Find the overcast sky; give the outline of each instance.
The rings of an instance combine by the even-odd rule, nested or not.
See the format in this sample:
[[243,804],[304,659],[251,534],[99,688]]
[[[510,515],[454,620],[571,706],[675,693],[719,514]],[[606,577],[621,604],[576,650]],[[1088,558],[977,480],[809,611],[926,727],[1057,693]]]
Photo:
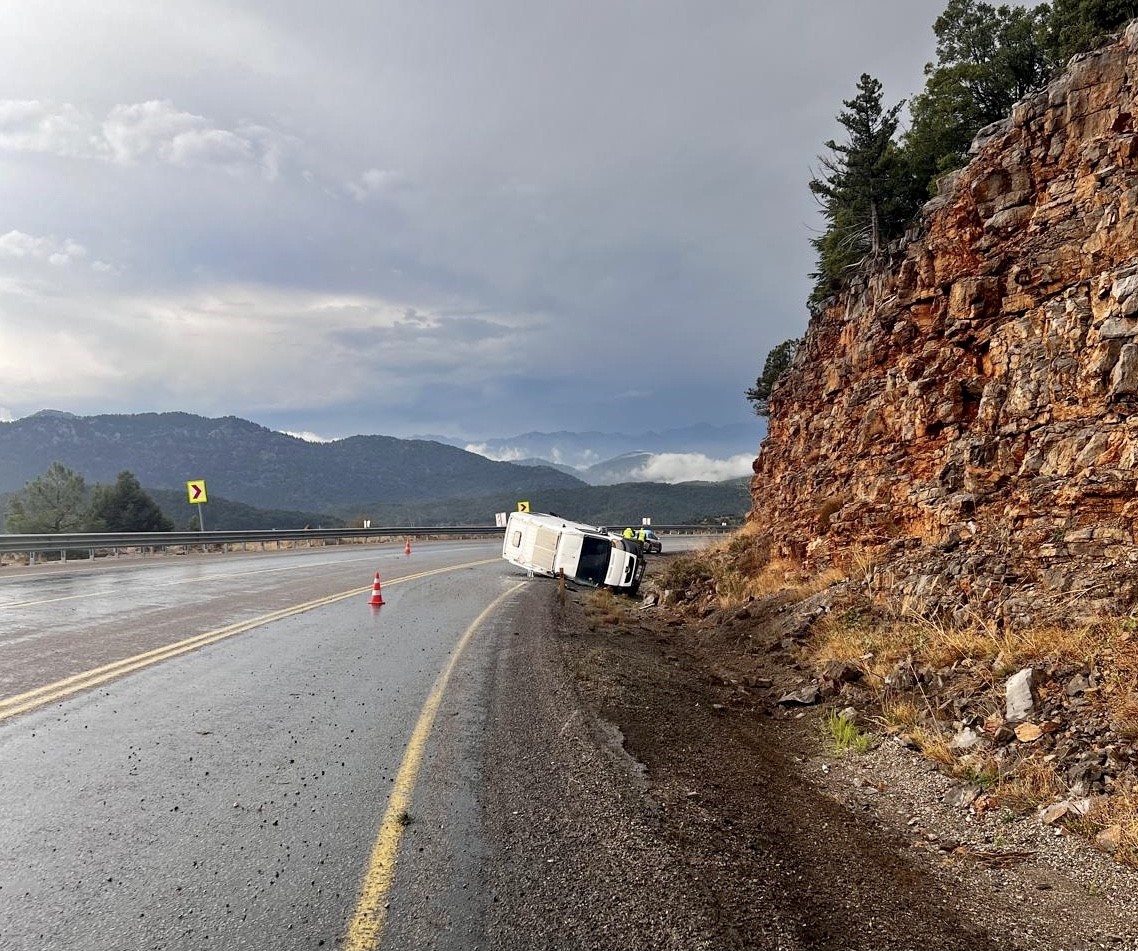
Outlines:
[[839,133],[834,118],[864,70],[883,80],[888,103],[919,91],[943,0],[738,0],[389,2],[38,0],[4,4],[0,17],[0,418],[20,417],[47,407],[83,414],[177,410],[244,417],[277,429],[340,435],[440,433],[475,439],[538,430],[636,431],[749,419],[742,391],[754,382],[768,348],[803,331],[817,213],[806,184],[823,141]]

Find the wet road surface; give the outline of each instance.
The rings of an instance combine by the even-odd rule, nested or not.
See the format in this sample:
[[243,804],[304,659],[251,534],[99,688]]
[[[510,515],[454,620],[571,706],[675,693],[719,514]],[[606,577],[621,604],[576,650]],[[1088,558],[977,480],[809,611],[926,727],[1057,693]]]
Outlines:
[[[389,549],[336,551],[86,568],[53,565],[5,576],[0,585],[0,699],[163,644],[348,591],[356,594],[277,620],[0,721],[0,949],[273,948],[332,947],[347,933],[390,793],[429,690],[479,613],[522,580],[497,555],[496,544],[419,545],[409,560]],[[473,804],[465,804],[440,838],[470,866],[479,854]],[[423,801],[450,797],[459,773],[433,770],[419,792]],[[372,575],[380,570],[386,606],[374,612],[367,604]],[[477,720],[479,713],[465,701],[448,699],[446,716]],[[492,643],[504,612],[495,612],[474,633]],[[417,804],[401,820],[415,829]],[[451,881],[461,907],[461,874]],[[457,664],[456,681],[475,677]]]

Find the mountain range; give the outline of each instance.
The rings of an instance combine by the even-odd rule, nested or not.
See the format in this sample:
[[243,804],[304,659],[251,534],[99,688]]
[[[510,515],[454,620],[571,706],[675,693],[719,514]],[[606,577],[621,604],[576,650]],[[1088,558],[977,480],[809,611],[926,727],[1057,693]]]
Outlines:
[[522,497],[542,488],[572,488],[584,484],[572,476],[545,467],[524,467],[492,461],[474,453],[440,443],[375,435],[352,437],[328,443],[311,443],[236,417],[212,419],[185,413],[79,416],[53,411],[46,411],[0,425],[0,492],[16,491],[57,461],[82,474],[88,482],[112,483],[120,471],[129,470],[148,488],[181,489],[187,480],[206,479],[208,492],[261,508],[320,512],[371,501],[408,502],[509,491]]
[[475,442],[443,436],[429,437],[499,460],[507,461],[536,460],[581,470],[633,452],[653,454],[696,454],[719,460],[745,455],[753,458],[765,434],[765,420],[756,417],[752,422],[720,425],[702,424],[659,431],[650,431],[633,434],[595,432],[530,432],[510,437],[496,438]]
[[[738,517],[750,507],[744,479],[716,482],[591,486],[562,467],[494,461],[472,451],[434,441],[374,435],[356,436],[330,442],[311,442],[235,417],[211,419],[186,413],[81,416],[48,410],[11,422],[0,422],[0,495],[17,491],[58,461],[82,475],[88,484],[113,482],[120,471],[131,470],[180,527],[193,520],[194,509],[185,502],[185,482],[206,479],[211,504],[205,518],[211,528],[291,527],[371,518],[375,524],[484,524],[522,500],[532,501],[535,510],[558,510],[584,521],[609,524],[651,516],[658,522],[688,522]],[[645,454],[633,453],[596,467],[609,482],[642,463]]]

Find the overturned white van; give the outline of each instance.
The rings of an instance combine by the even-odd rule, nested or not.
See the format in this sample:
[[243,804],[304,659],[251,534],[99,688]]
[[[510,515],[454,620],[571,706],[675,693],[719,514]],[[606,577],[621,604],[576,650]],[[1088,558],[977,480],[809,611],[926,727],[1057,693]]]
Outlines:
[[606,587],[632,593],[636,591],[644,575],[645,562],[638,543],[609,534],[594,526],[579,523],[550,514],[514,512],[509,515],[501,554],[508,562],[535,574],[557,577],[563,570],[567,580],[596,587]]

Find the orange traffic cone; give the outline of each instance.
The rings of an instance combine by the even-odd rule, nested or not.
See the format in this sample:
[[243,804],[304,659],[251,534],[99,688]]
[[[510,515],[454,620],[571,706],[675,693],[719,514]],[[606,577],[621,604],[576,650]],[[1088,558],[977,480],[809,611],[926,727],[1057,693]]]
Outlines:
[[371,597],[369,603],[372,606],[381,606],[385,604],[384,600],[381,593],[381,586],[379,573],[377,570],[374,580]]
[[404,555],[409,557],[411,554],[411,541],[410,537],[408,537],[405,544]]

